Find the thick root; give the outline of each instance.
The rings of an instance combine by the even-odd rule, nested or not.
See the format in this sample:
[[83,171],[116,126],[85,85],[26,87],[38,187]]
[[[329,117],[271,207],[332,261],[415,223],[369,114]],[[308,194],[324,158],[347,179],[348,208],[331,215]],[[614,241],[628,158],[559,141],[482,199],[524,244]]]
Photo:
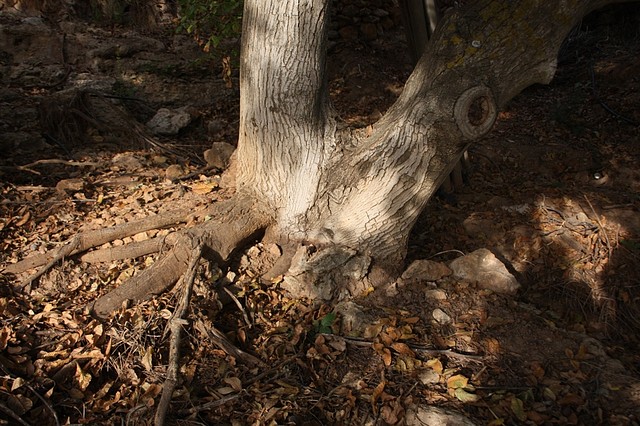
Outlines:
[[[45,253],[32,255],[17,263],[8,265],[4,268],[4,272],[18,274],[34,268],[49,264],[52,260],[61,258],[60,253],[64,253],[65,256],[73,255],[115,240],[134,235],[141,232],[165,227],[187,221],[194,213],[189,210],[183,210],[166,214],[156,215],[148,217],[139,221],[129,222],[109,228],[100,229],[79,234],[66,243],[61,248]],[[69,250],[68,245],[73,245],[73,249]]]
[[201,244],[211,251],[217,261],[225,261],[233,251],[258,233],[266,228],[270,221],[268,216],[253,208],[253,204],[246,199],[233,198],[227,201],[216,203],[212,211],[213,219],[182,234],[171,250],[148,269],[133,277],[115,289],[99,298],[92,304],[91,309],[94,314],[101,318],[106,318],[125,303],[146,300],[165,291],[171,286],[185,273],[193,250]]

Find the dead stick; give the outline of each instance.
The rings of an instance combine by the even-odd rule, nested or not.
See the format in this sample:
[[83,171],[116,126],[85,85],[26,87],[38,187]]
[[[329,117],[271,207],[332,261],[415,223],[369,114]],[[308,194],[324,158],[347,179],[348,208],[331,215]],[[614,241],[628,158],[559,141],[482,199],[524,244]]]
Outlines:
[[4,412],[6,414],[19,424],[25,426],[30,426],[30,424],[25,421],[17,414],[7,406],[4,403],[0,402],[0,411]]
[[[442,349],[426,348],[421,345],[413,344],[408,343],[409,348],[417,352],[428,355],[442,355],[450,357],[474,361],[481,361],[485,360],[485,357],[480,355],[468,354],[449,349]],[[326,336],[329,336],[342,339],[347,342],[357,346],[369,347],[373,345],[374,342],[362,339],[329,334]]]
[[167,370],[167,376],[163,385],[163,389],[160,401],[155,414],[154,422],[155,426],[164,426],[166,416],[171,400],[173,393],[177,383],[180,357],[179,350],[182,329],[184,325],[189,324],[183,317],[186,315],[198,265],[204,245],[200,242],[192,251],[189,265],[186,273],[183,278],[183,282],[184,286],[181,298],[169,322],[171,333],[169,363]]
[[221,349],[229,355],[238,359],[251,366],[268,367],[265,363],[256,357],[238,348],[230,342],[224,334],[218,330],[211,324],[206,326],[203,322],[200,321],[196,323],[196,329],[202,333],[209,336],[211,340],[217,347]]

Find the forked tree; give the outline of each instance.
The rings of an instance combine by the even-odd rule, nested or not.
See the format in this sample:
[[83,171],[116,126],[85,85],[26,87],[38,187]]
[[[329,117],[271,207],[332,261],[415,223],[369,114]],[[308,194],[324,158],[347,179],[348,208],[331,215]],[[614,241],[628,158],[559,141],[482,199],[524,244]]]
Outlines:
[[[348,128],[338,121],[329,100],[325,70],[326,46],[330,0],[301,0],[279,1],[245,0],[240,72],[240,133],[233,168],[237,190],[233,199],[214,205],[215,219],[175,235],[170,241],[173,249],[148,269],[95,302],[95,313],[106,316],[128,299],[143,299],[164,290],[182,276],[190,259],[204,251],[220,261],[248,239],[264,232],[264,239],[281,245],[283,254],[268,276],[285,276],[282,285],[297,294],[325,298],[356,294],[364,289],[391,280],[401,272],[409,234],[423,208],[469,144],[489,132],[500,109],[519,92],[533,83],[549,83],[555,73],[557,52],[568,33],[584,15],[614,0],[517,1],[477,0],[462,8],[449,11],[440,21],[398,100],[368,132]],[[67,245],[65,254],[78,252],[110,238],[104,233],[77,237]],[[132,234],[159,224],[151,222],[126,225]]]

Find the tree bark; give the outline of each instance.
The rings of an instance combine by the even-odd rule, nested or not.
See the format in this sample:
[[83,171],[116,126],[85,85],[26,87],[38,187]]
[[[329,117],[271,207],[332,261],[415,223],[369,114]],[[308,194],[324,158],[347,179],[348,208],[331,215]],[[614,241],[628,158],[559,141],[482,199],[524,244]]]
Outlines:
[[246,0],[245,5],[240,87],[241,91],[238,189],[256,198],[273,213],[272,234],[281,239],[312,243],[315,247],[341,246],[357,250],[392,272],[402,265],[410,230],[429,199],[472,141],[486,134],[492,128],[498,111],[513,97],[530,84],[550,82],[555,72],[558,49],[572,27],[587,13],[613,1],[601,0],[570,0],[565,2],[480,0],[446,15],[431,39],[398,100],[376,124],[368,137],[361,137],[358,132],[338,129],[327,94],[324,72],[328,0],[303,0],[265,3],[259,0]]

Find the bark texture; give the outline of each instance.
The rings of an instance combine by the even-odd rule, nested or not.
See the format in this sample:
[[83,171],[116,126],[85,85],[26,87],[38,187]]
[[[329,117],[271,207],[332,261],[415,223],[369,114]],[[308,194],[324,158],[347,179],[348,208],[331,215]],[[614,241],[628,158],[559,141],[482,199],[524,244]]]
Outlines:
[[[274,223],[270,233],[280,239],[310,243],[314,247],[340,246],[372,258],[387,271],[396,272],[402,265],[409,233],[424,206],[472,141],[484,135],[492,128],[499,110],[513,97],[529,85],[550,82],[555,72],[557,52],[569,32],[585,14],[613,1],[601,0],[569,0],[560,2],[480,0],[444,15],[398,100],[365,137],[339,127],[333,117],[324,79],[325,42],[329,0],[304,0],[264,3],[258,0],[246,0],[245,7],[241,71],[241,123],[238,155],[240,192],[247,192],[272,211]],[[303,257],[306,266],[316,255],[313,248]],[[290,272],[301,271],[294,258]],[[345,264],[350,254],[337,263]]]

